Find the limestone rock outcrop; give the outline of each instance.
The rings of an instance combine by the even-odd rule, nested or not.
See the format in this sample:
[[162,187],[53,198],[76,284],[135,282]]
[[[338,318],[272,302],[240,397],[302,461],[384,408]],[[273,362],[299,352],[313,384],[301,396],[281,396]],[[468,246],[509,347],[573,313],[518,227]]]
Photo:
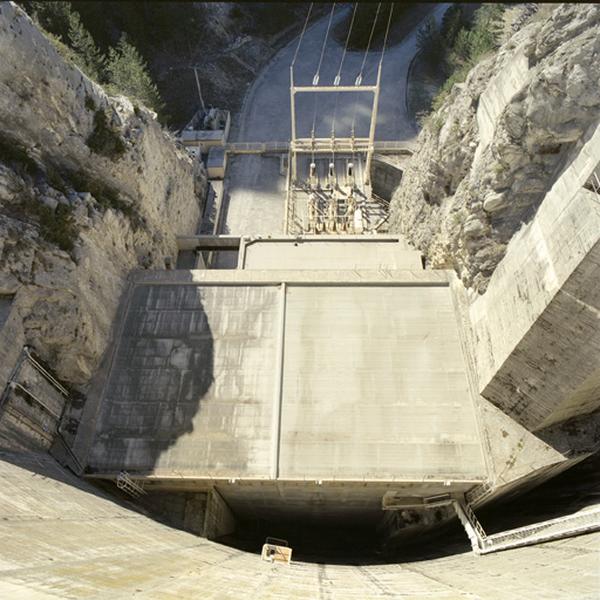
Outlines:
[[35,27],[27,15],[11,2],[0,3],[0,208],[0,295],[12,301],[10,317],[2,333],[4,343],[12,348],[27,342],[68,382],[81,386],[89,380],[106,348],[125,279],[132,268],[164,267],[164,257],[176,255],[176,235],[195,233],[206,191],[206,175],[198,162],[193,162],[156,120],[154,114],[122,97],[110,97],[98,86],[60,56],[50,41]]
[[479,293],[483,293],[512,236],[530,220],[558,173],[569,150],[587,128],[600,120],[600,96],[597,92],[597,82],[600,76],[600,6],[593,4],[563,4],[535,15],[500,47],[499,51],[473,67],[464,84],[456,84],[441,109],[432,115],[420,135],[418,147],[392,199],[390,223],[391,230],[402,232],[425,256],[430,267],[455,269],[464,284]]

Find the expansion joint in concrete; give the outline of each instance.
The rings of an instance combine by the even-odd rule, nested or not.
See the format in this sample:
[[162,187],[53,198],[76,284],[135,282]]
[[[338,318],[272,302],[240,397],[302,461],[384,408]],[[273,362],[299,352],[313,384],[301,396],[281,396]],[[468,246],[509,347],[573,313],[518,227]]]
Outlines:
[[283,281],[280,286],[280,297],[279,328],[277,352],[276,357],[275,386],[273,402],[272,429],[272,446],[271,469],[271,478],[276,480],[279,476],[280,446],[281,440],[281,421],[283,394],[283,381],[284,359],[286,303],[287,284]]

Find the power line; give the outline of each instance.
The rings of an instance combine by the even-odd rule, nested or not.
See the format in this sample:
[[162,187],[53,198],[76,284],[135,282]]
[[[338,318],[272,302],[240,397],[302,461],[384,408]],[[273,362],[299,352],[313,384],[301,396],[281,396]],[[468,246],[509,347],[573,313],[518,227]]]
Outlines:
[[346,39],[344,48],[337,74],[334,81],[334,85],[339,85],[341,78],[341,73],[346,54],[356,14],[358,5],[358,1],[354,5],[352,16],[348,32]]
[[[320,71],[322,64],[324,55],[329,33],[331,26],[336,3],[334,2],[330,13],[327,27],[324,40],[322,45],[320,57],[318,65],[317,70],[313,78],[313,85],[317,86],[319,79]],[[315,93],[314,97],[313,114],[313,120],[312,124],[311,137],[314,138],[315,136],[316,119],[317,111],[317,96]],[[313,157],[312,159],[314,163],[314,147],[313,150]]]
[[355,85],[360,85],[362,81],[362,77],[367,58],[368,52],[369,52],[376,25],[381,6],[381,3],[378,3],[377,9],[371,29],[367,45],[359,74],[356,79]]
[[332,8],[329,19],[321,51],[320,58],[318,65],[317,70],[313,78],[313,85],[318,85],[320,70],[322,63],[324,55],[328,37],[332,21],[336,3],[334,1]]
[[311,3],[303,26],[297,47],[291,65],[293,67],[296,61],[300,48],[310,17],[313,7],[313,3]]
[[382,52],[380,60],[380,64],[384,63],[383,62],[383,59],[386,48],[388,37],[389,32],[391,24],[394,6],[393,2],[392,4],[391,2],[389,15],[383,42]]
[[[359,73],[355,81],[355,85],[359,86],[362,82],[362,77],[367,58],[368,53],[370,49],[379,13],[381,7],[381,3],[378,3],[376,13],[371,28],[367,46],[363,58]],[[353,138],[354,137],[356,116],[357,115],[358,103],[357,101],[360,96],[358,92],[355,95],[355,101],[353,107],[352,127],[351,129]],[[391,20],[391,11],[390,13],[390,18],[388,22],[388,27]],[[386,33],[386,40],[387,38],[387,31]]]
[[[354,23],[358,6],[358,2],[354,3],[354,7],[345,43],[343,52],[337,74],[334,80],[334,85],[336,86],[340,84],[341,78],[341,74],[345,57],[351,36]],[[336,94],[334,108],[332,130],[332,135],[335,136],[335,126],[339,93],[338,91]]]

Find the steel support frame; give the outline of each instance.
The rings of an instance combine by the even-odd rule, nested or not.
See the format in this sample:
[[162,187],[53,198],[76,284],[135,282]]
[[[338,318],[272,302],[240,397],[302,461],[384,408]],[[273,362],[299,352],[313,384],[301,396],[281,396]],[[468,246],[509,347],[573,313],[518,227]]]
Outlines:
[[[297,139],[295,104],[295,94],[300,93],[307,93],[358,92],[373,93],[373,99],[368,138],[357,138],[356,141],[367,142],[366,151],[367,155],[365,184],[370,185],[370,169],[373,155],[380,88],[382,64],[380,60],[377,71],[376,85],[356,85],[352,86],[332,85],[296,86],[294,82],[294,74],[293,65],[290,65],[290,91],[291,125],[291,140],[290,145],[292,157],[290,167],[292,184],[297,180],[297,161],[298,143],[311,142],[310,138]],[[319,151],[324,152],[331,152],[332,146],[336,147],[334,142],[329,141],[329,147]],[[312,148],[308,148],[306,152],[311,152]]]

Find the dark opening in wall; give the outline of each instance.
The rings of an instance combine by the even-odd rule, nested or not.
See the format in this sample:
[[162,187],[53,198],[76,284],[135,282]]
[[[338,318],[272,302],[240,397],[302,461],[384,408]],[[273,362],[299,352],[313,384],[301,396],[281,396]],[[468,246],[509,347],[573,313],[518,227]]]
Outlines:
[[401,182],[403,172],[400,168],[396,166],[391,162],[382,157],[375,156],[372,163],[371,174],[373,193],[378,196],[389,202],[394,192]]

